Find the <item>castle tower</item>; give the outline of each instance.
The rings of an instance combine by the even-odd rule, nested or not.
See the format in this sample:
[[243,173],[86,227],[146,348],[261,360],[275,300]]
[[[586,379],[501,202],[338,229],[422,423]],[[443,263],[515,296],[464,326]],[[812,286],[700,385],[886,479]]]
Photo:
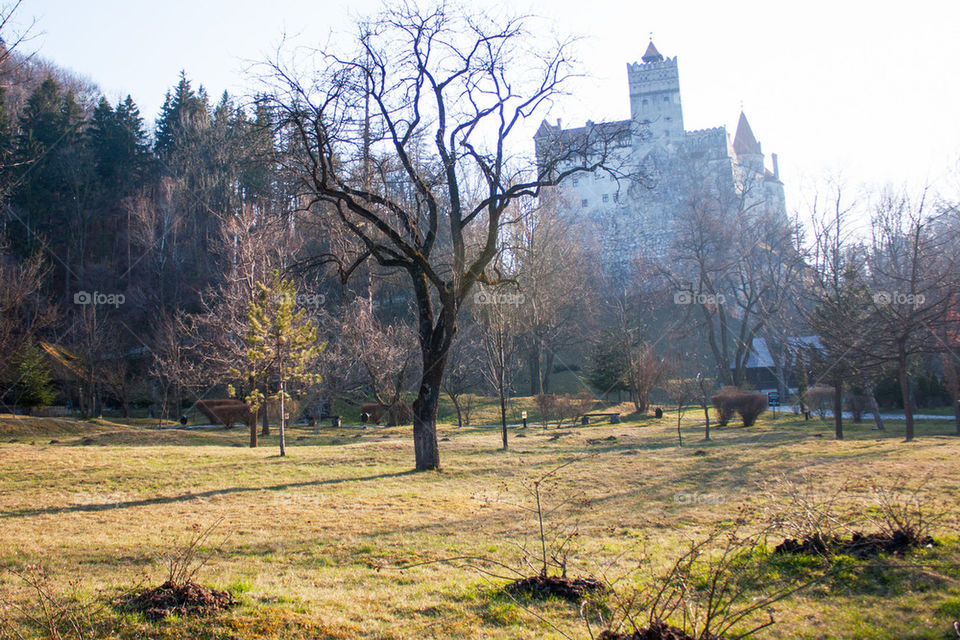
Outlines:
[[627,65],[632,117],[633,121],[647,126],[653,140],[663,140],[681,139],[684,135],[677,58],[663,58],[651,40],[641,62]]
[[732,147],[738,164],[761,175],[764,167],[764,158],[761,147],[755,136],[743,111],[741,111]]

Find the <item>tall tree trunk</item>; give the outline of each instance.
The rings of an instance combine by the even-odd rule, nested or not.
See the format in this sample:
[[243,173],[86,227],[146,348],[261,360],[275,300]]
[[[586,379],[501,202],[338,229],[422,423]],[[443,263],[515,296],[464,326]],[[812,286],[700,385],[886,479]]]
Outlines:
[[258,445],[258,427],[256,418],[256,414],[253,414],[248,417],[248,425],[250,437],[250,448],[256,448]]
[[553,368],[554,354],[553,349],[548,349],[542,371],[542,393],[550,393],[550,381]]
[[534,336],[528,355],[528,364],[530,379],[530,395],[535,396],[543,393],[543,384],[541,364],[541,355],[540,344],[537,338]]
[[872,386],[867,379],[864,379],[864,389],[869,401],[871,411],[874,417],[876,429],[881,431],[885,431],[885,426],[880,413],[880,408],[875,396],[875,394]]
[[421,350],[422,372],[418,394],[413,404],[415,469],[419,471],[440,469],[437,433],[437,416],[444,372],[451,344],[457,328],[456,324],[458,309],[455,299],[447,298],[434,327],[434,308],[426,276],[422,272],[410,271],[416,296],[418,311],[418,338]]
[[448,391],[447,393],[451,400],[455,408],[457,415],[458,424],[458,428],[463,428],[462,410],[459,401],[459,395],[452,393]]
[[416,467],[418,471],[440,469],[436,422],[437,418],[440,389],[446,354],[435,354],[424,348],[423,373],[418,395],[413,404],[413,430]]
[[285,423],[286,421],[284,411],[285,413],[285,385],[281,376],[280,392],[279,417],[279,438],[280,456],[285,458]]
[[838,379],[834,381],[833,406],[833,410],[835,426],[835,436],[837,440],[843,440],[842,394],[842,381]]
[[265,398],[261,406],[262,418],[262,422],[261,437],[266,437],[270,436],[270,427],[269,423],[267,403]]
[[898,373],[905,417],[905,441],[910,441],[914,439],[913,397],[907,366],[907,361],[905,345],[901,345],[899,349],[898,358]]
[[500,402],[502,436],[502,448],[507,451],[508,448],[508,435],[505,406],[505,391],[503,383],[501,381]]

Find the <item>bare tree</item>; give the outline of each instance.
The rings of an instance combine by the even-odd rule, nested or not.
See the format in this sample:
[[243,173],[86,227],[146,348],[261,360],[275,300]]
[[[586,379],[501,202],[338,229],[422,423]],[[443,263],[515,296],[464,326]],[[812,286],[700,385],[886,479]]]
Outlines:
[[950,326],[955,320],[952,314],[960,291],[959,259],[953,250],[954,246],[950,233],[945,233],[940,216],[929,212],[926,191],[913,199],[906,194],[887,191],[882,195],[873,219],[873,235],[867,259],[872,296],[869,330],[874,344],[869,352],[860,354],[867,362],[888,363],[896,366],[905,413],[905,440],[914,439],[914,402],[911,390],[911,360],[915,355],[941,352],[945,346],[940,338],[942,328]]
[[335,311],[324,315],[323,330],[330,346],[325,359],[329,361],[325,368],[326,387],[353,401],[360,401],[371,396],[381,407],[391,408],[401,401],[416,373],[416,341],[413,327],[401,320],[390,323],[380,319],[370,307],[367,299],[357,298]]
[[483,354],[481,370],[486,381],[497,395],[500,409],[502,444],[503,449],[508,449],[508,435],[506,413],[506,401],[511,385],[511,373],[515,366],[519,347],[517,319],[519,306],[525,303],[525,296],[516,292],[512,287],[502,287],[498,290],[478,290],[475,299],[474,314],[480,331]]
[[[510,155],[509,143],[524,132],[518,125],[543,110],[559,95],[572,70],[565,41],[544,48],[523,18],[498,20],[482,15],[462,15],[441,4],[425,11],[409,3],[394,6],[361,27],[356,52],[316,52],[319,70],[308,80],[280,61],[271,65],[271,101],[287,141],[289,168],[300,178],[305,206],[319,216],[330,216],[360,241],[361,251],[348,259],[332,257],[345,280],[367,260],[406,273],[414,296],[422,372],[414,408],[414,445],[417,470],[440,468],[435,420],[443,376],[462,304],[478,283],[494,284],[500,278],[488,268],[498,251],[500,232],[515,201],[536,197],[542,189],[571,174],[603,167],[609,148],[626,134],[591,128],[575,141],[541,147],[536,167],[522,165]],[[376,169],[374,182],[363,166],[372,160]],[[471,233],[479,242],[467,243]]]
[[549,380],[557,353],[583,342],[586,326],[593,315],[585,312],[591,305],[596,290],[595,267],[597,263],[586,250],[585,243],[574,238],[575,231],[561,216],[561,208],[568,206],[554,189],[541,196],[535,208],[522,216],[520,223],[510,230],[510,253],[516,259],[517,281],[525,303],[519,308],[521,325],[530,381],[530,395],[549,391]]
[[483,353],[481,329],[476,322],[469,322],[459,330],[451,349],[442,386],[443,390],[449,397],[457,414],[458,428],[469,424],[471,399],[467,392],[478,388],[482,382]]

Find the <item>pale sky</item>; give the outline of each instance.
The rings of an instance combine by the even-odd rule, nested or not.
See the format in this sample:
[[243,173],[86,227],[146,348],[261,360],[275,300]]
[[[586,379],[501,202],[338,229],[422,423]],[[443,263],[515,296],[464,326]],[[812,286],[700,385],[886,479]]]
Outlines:
[[[608,0],[525,0],[510,6],[548,18],[557,32],[585,36],[579,53],[584,69],[593,79],[575,86],[575,94],[548,114],[551,120],[561,117],[566,125],[630,117],[625,65],[642,57],[651,33],[662,55],[678,56],[685,127],[689,130],[725,125],[732,134],[741,104],[765,153],[777,152],[791,210],[801,205],[800,189],[825,175],[841,173],[849,183],[959,185],[960,174],[960,3],[956,0],[805,1],[785,3],[774,0],[623,2]],[[296,35],[298,43],[319,44],[333,32],[351,31],[352,16],[370,13],[380,5],[379,0],[272,0],[168,0],[163,2],[95,0],[26,0],[19,13],[37,18],[40,35],[33,43],[39,54],[94,80],[113,102],[130,92],[148,122],[155,120],[166,90],[175,84],[181,68],[216,99],[225,88],[242,96],[256,86],[244,72],[248,60],[262,60],[274,51],[284,32]],[[491,5],[493,0],[476,0],[471,7]]]

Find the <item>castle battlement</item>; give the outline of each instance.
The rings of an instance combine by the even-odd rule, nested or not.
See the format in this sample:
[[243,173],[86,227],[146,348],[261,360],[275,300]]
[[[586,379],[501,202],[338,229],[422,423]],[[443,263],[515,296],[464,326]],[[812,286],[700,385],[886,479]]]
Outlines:
[[685,137],[710,137],[720,135],[726,138],[726,129],[723,125],[719,127],[715,127],[689,131],[685,132]]
[[660,69],[672,66],[676,66],[677,62],[677,56],[671,57],[673,58],[667,57],[661,61],[647,62],[639,62],[627,63],[628,68],[631,72],[635,72],[643,70],[653,70]]

